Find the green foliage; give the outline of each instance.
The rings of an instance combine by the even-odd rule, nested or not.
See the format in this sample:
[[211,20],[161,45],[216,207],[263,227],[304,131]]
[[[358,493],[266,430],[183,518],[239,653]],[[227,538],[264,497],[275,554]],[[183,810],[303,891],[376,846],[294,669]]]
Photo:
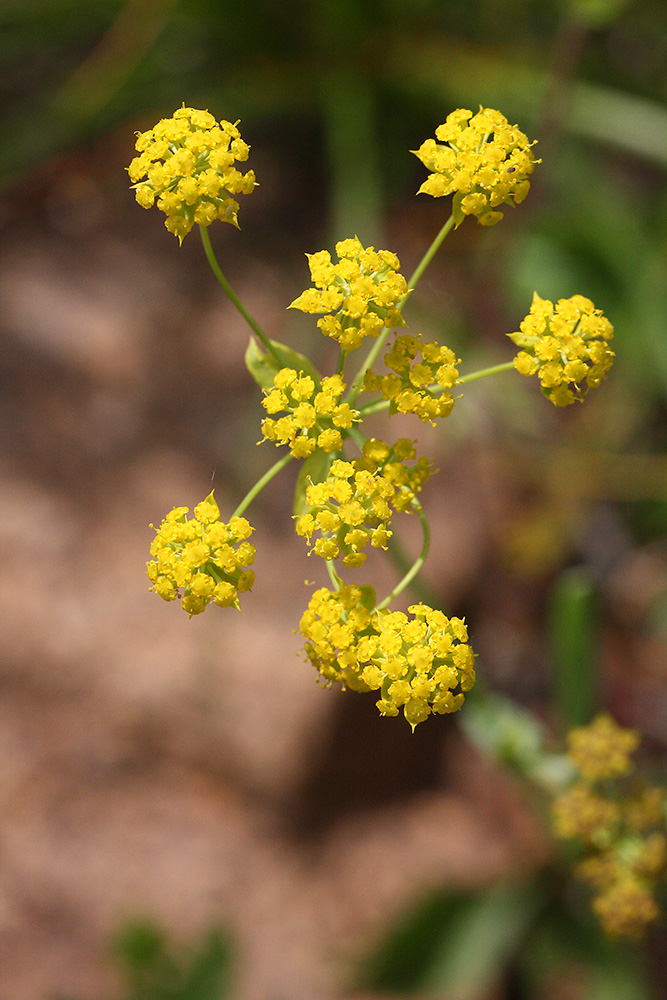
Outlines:
[[636,953],[605,940],[591,915],[581,918],[586,908],[574,910],[562,894],[562,884],[554,871],[547,871],[531,882],[498,885],[475,892],[437,891],[400,915],[377,946],[362,961],[358,979],[362,985],[380,993],[445,997],[450,1000],[474,1000],[492,994],[511,976],[514,997],[527,998],[551,996],[556,984],[567,976],[580,985],[576,994],[590,1000],[650,1000],[648,979]]
[[374,956],[369,959],[364,976],[374,988],[391,992],[424,990],[433,994],[446,994],[449,1000],[473,1000],[494,987],[517,951],[538,910],[541,901],[534,886],[500,885],[479,893],[437,893],[423,902],[392,929]]
[[126,984],[121,1000],[223,1000],[230,995],[229,990],[231,951],[227,939],[219,932],[214,930],[205,935],[195,949],[175,951],[168,943],[163,933],[151,922],[138,921],[126,924],[118,934],[113,950]]
[[596,636],[595,593],[590,573],[582,567],[565,570],[555,583],[551,596],[550,619],[550,642],[554,666],[554,691],[556,707],[564,730],[589,723],[595,711],[596,691],[596,669],[595,658]]
[[282,344],[272,340],[270,342],[274,351],[274,355],[264,351],[253,337],[250,337],[249,343],[245,356],[246,367],[258,386],[263,389],[268,389],[272,386],[275,375],[283,368],[292,368],[299,374],[303,373],[312,377],[317,387],[321,383],[321,377],[312,363],[306,356]]

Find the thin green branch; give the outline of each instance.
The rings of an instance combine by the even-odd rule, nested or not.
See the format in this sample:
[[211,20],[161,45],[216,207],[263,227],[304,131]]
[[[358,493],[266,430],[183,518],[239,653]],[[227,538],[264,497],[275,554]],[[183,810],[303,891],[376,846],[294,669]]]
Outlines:
[[419,556],[408,571],[385,599],[375,606],[379,610],[385,608],[405,589],[419,572],[428,554],[430,543],[430,532],[429,525],[421,505],[417,499],[413,497],[412,506],[417,513],[421,523],[423,534],[423,542],[422,549]]
[[282,367],[282,361],[269,339],[257,322],[249,313],[228,282],[219,265],[212,247],[207,228],[200,224],[199,228],[205,253],[210,266],[217,280],[235,307],[264,345],[268,351]]
[[260,478],[246,495],[240,503],[232,516],[240,516],[255,498],[264,488],[293,458],[292,454],[289,452],[281,458]]
[[[438,250],[443,241],[454,225],[454,218],[452,214],[445,223],[424,255],[408,282],[408,291],[397,304],[397,309],[401,310]],[[363,388],[363,381],[366,371],[371,368],[383,347],[390,331],[386,328],[377,338],[367,356],[356,374],[349,392],[344,401],[352,405]]]
[[452,213],[445,223],[426,252],[409,280],[408,285],[409,291],[400,303],[401,307],[414,290],[445,238],[454,226],[454,217]]
[[488,367],[460,377],[457,381],[457,385],[473,381],[483,377],[514,369],[514,362],[511,361]]
[[326,560],[326,567],[331,581],[337,593],[340,589],[343,582],[336,572],[334,566],[333,560]]

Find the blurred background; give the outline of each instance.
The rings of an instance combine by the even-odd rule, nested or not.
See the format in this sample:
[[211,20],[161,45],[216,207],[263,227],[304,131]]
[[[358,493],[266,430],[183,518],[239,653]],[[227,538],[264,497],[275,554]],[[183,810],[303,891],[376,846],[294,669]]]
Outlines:
[[[666,935],[657,928],[644,947],[604,946],[558,861],[535,790],[503,764],[488,739],[500,713],[520,744],[535,737],[560,747],[564,729],[604,705],[621,724],[641,729],[647,766],[664,778],[667,731],[667,460],[664,450],[667,385],[667,10],[658,0],[246,0],[2,0],[0,41],[0,324],[2,329],[0,655],[0,997],[33,999],[316,1000],[421,994],[455,1000],[640,1000],[664,997]],[[241,613],[213,608],[195,620],[150,594],[144,571],[152,530],[172,506],[198,503],[214,485],[224,518],[276,456],[259,438],[260,396],[243,365],[249,332],[211,276],[196,232],[179,245],[157,213],[137,206],[124,169],[134,154],[134,136],[185,103],[240,124],[260,186],[241,206],[241,232],[222,225],[209,230],[222,268],[269,335],[332,365],[311,318],[285,308],[310,283],[305,256],[350,235],[396,252],[409,275],[447,216],[449,204],[414,194],[426,173],[412,154],[455,107],[496,107],[538,143],[539,166],[528,200],[491,230],[469,221],[449,237],[405,314],[411,330],[454,347],[465,371],[511,359],[510,334],[528,311],[533,290],[548,298],[588,295],[615,325],[616,364],[608,380],[581,405],[558,411],[540,396],[536,382],[510,372],[469,385],[450,418],[435,429],[402,422],[389,433],[418,437],[441,471],[423,493],[435,539],[419,590],[403,595],[401,607],[425,595],[450,614],[466,615],[492,712],[428,719],[413,735],[402,719],[380,719],[371,697],[320,689],[293,633],[312,590],[303,581],[326,582],[291,529],[292,468],[252,505],[258,580]],[[381,560],[372,566],[379,593],[391,590],[397,571]],[[418,527],[406,519],[404,546],[418,548]]]

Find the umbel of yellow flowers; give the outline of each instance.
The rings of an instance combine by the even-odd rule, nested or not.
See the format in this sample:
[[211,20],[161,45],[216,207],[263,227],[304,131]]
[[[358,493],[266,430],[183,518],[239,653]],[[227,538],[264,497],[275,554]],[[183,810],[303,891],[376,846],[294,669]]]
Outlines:
[[446,616],[424,604],[410,605],[408,614],[366,608],[367,589],[349,585],[334,593],[323,587],[315,592],[301,620],[300,631],[306,640],[305,653],[328,687],[334,682],[361,692],[376,691],[381,695],[376,705],[383,716],[396,716],[401,709],[412,730],[432,713],[445,714],[458,710],[475,681],[474,654],[467,642],[467,630],[463,620]]
[[249,146],[242,140],[237,125],[221,119],[219,123],[209,112],[182,107],[170,118],[159,121],[154,128],[137,135],[136,148],[140,155],[133,159],[128,168],[138,203],[146,209],[154,204],[168,216],[164,225],[182,241],[195,223],[207,226],[216,219],[238,226],[237,215],[239,206],[233,195],[251,193],[256,185],[253,170],[242,175],[234,166],[235,161],[247,161]]
[[608,715],[600,715],[590,725],[572,730],[568,736],[568,757],[575,770],[576,777],[570,787],[555,799],[552,806],[552,821],[555,834],[560,838],[579,841],[585,853],[575,872],[594,889],[593,908],[605,932],[612,937],[636,939],[659,917],[659,909],[654,896],[656,886],[667,865],[667,839],[665,835],[665,798],[663,788],[627,782],[634,768],[630,756],[639,744],[639,736],[635,731],[621,728]]
[[194,508],[194,518],[187,518],[188,507],[175,507],[165,518],[159,527],[151,545],[152,560],[147,563],[147,572],[156,593],[168,602],[182,595],[182,606],[191,616],[202,612],[211,601],[223,607],[230,606],[239,607],[238,593],[251,590],[254,580],[254,572],[248,568],[255,560],[255,547],[247,540],[254,530],[244,517],[232,517],[228,525],[221,521],[219,509],[212,492]]
[[314,287],[306,290],[288,306],[307,313],[324,314],[316,323],[324,335],[338,341],[343,351],[348,352],[359,347],[366,336],[376,338],[384,328],[406,325],[397,306],[408,293],[407,281],[398,271],[400,263],[396,255],[386,250],[375,251],[373,247],[364,248],[357,237],[338,242],[335,249],[340,261],[334,264],[328,251],[323,251],[307,256]]
[[580,295],[558,300],[555,305],[535,292],[529,314],[521,323],[519,332],[508,335],[513,342],[522,349],[514,360],[514,367],[525,376],[538,375],[543,394],[559,407],[583,400],[589,388],[599,385],[609,371],[614,359],[614,353],[607,344],[613,337],[613,327],[600,310],[596,309],[590,300]]
[[435,197],[454,195],[453,214],[458,225],[466,215],[474,215],[481,225],[494,225],[504,216],[498,207],[504,204],[516,205],[525,199],[530,187],[529,177],[538,161],[533,156],[530,143],[524,133],[515,126],[510,126],[504,115],[493,109],[483,108],[476,114],[466,109],[456,109],[436,131],[436,137],[442,145],[432,139],[426,140],[414,153],[431,172],[417,193],[425,193]]

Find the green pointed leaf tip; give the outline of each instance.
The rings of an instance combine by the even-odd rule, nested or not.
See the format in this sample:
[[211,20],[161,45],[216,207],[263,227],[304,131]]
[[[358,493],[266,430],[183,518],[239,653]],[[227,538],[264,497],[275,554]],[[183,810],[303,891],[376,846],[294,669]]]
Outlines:
[[455,223],[455,228],[459,227],[465,219],[465,215],[460,207],[464,196],[461,192],[457,192],[454,196],[452,202],[452,213]]

